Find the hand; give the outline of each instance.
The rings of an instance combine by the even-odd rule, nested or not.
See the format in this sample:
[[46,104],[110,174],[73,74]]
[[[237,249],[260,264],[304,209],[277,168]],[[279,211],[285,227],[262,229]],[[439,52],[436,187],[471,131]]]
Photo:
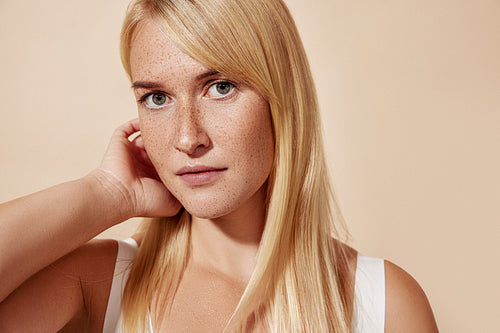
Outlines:
[[181,204],[169,191],[162,182],[157,173],[145,150],[143,141],[140,135],[133,140],[128,138],[139,131],[139,119],[134,119],[117,128],[114,132],[100,167],[91,174],[97,177],[101,183],[109,189],[114,196],[121,197],[125,196],[125,200],[120,200],[125,207],[120,207],[131,216],[145,216],[150,217],[173,216],[180,210]]

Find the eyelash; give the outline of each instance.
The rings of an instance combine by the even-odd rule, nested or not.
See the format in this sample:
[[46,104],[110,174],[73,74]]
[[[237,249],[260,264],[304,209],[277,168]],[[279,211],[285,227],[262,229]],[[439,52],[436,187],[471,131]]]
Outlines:
[[[165,96],[168,100],[170,97],[165,93],[161,91],[154,91],[144,95],[136,101],[142,105],[145,105],[147,99],[152,96],[156,94],[160,94],[165,95]],[[153,109],[158,109],[162,107],[163,107],[163,105],[156,108],[153,108],[146,105],[146,107]]]
[[212,87],[216,87],[216,85],[220,84],[224,84],[229,86],[230,89],[228,93],[223,95],[219,97],[214,97],[214,99],[223,99],[228,98],[233,95],[234,91],[237,87],[233,82],[226,80],[217,80],[209,82],[209,84],[205,94],[208,94],[210,91]]
[[[215,80],[207,82],[206,86],[208,86],[204,94],[205,96],[210,90],[210,89],[218,84],[226,84],[230,86],[230,91],[225,95],[220,96],[222,97],[213,97],[213,99],[222,100],[230,97],[233,95],[233,91],[237,88],[236,84],[228,80]],[[145,105],[148,98],[156,94],[160,94],[165,95],[166,99],[170,99],[170,98],[165,92],[159,91],[152,91],[154,92],[147,93],[139,98],[139,99],[136,101],[142,105],[144,105],[148,108],[153,109],[159,109],[163,107],[165,105],[161,105],[157,107],[152,107]],[[168,100],[167,102],[164,104],[168,104]]]

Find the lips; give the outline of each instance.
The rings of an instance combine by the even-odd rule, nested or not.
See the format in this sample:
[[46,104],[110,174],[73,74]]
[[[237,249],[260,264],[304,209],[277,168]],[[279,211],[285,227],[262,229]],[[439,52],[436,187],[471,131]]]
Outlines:
[[199,165],[201,166],[186,166],[180,169],[175,174],[180,177],[184,182],[191,186],[197,186],[204,185],[210,183],[215,180],[222,175],[228,168],[218,168]]

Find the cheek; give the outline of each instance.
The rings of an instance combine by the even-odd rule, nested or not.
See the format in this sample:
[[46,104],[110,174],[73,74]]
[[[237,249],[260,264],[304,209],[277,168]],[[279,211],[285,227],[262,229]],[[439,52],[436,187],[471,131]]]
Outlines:
[[154,119],[150,117],[140,115],[140,123],[141,135],[143,139],[146,151],[153,164],[158,171],[164,166],[162,164],[165,159],[164,157],[168,152],[167,146],[170,139],[167,134],[169,131],[165,126],[166,122],[159,121],[159,119]]
[[259,182],[263,176],[266,180],[272,167],[274,156],[274,136],[267,104],[266,104],[257,110],[259,112],[250,112],[254,116],[248,118],[244,123],[240,124],[241,128],[240,131],[241,135],[235,144],[234,148],[238,151],[239,159],[239,165],[251,174],[259,174]]

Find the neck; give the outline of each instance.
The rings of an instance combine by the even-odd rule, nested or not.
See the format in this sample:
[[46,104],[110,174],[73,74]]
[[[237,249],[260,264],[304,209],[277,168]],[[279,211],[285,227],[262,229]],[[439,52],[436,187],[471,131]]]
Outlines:
[[241,281],[248,282],[255,266],[258,250],[265,222],[265,187],[263,187],[237,210],[225,216],[213,219],[203,219],[193,216],[191,227],[192,259],[193,263]]

